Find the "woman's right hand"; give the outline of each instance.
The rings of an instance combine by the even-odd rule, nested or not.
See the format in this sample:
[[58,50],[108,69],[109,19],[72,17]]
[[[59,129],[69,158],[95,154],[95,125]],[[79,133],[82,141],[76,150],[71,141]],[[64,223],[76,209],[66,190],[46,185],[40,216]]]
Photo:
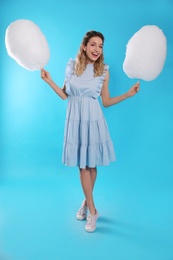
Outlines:
[[52,79],[49,72],[47,71],[43,68],[41,70],[41,77],[45,82],[50,83],[50,82]]

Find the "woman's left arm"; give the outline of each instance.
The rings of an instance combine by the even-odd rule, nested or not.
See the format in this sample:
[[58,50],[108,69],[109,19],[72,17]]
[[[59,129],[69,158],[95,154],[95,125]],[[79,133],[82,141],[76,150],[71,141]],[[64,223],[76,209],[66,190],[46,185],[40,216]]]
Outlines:
[[109,80],[109,73],[110,72],[106,71],[106,75],[104,80],[101,94],[102,102],[102,103],[104,107],[108,107],[116,104],[128,98],[133,96],[138,92],[140,87],[140,83],[138,82],[131,87],[128,92],[119,96],[114,97],[110,97],[108,86]]

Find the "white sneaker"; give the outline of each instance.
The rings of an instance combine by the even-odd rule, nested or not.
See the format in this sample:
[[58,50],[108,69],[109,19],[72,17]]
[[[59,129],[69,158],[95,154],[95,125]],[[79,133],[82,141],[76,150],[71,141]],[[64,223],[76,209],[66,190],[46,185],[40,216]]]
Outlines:
[[79,220],[83,220],[86,219],[87,215],[87,212],[88,208],[85,204],[85,200],[83,201],[81,206],[76,214],[76,218]]
[[87,218],[87,222],[85,226],[85,230],[88,232],[93,232],[96,228],[96,222],[99,216],[99,214],[96,210],[96,214],[94,215],[89,214]]

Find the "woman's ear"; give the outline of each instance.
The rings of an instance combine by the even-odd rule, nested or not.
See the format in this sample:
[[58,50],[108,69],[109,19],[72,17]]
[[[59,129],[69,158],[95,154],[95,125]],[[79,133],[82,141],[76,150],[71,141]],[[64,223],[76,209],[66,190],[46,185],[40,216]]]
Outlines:
[[86,51],[86,47],[83,43],[82,46],[82,47],[84,51]]

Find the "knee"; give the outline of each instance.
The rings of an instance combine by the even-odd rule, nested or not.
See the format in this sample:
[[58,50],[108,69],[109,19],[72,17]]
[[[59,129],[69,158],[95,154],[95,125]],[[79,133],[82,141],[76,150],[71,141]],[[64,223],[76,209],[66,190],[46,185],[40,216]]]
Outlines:
[[89,173],[89,169],[88,168],[82,169],[80,167],[80,174],[83,175]]
[[94,168],[90,168],[91,175],[92,174],[98,173],[97,172],[97,168],[96,167]]

